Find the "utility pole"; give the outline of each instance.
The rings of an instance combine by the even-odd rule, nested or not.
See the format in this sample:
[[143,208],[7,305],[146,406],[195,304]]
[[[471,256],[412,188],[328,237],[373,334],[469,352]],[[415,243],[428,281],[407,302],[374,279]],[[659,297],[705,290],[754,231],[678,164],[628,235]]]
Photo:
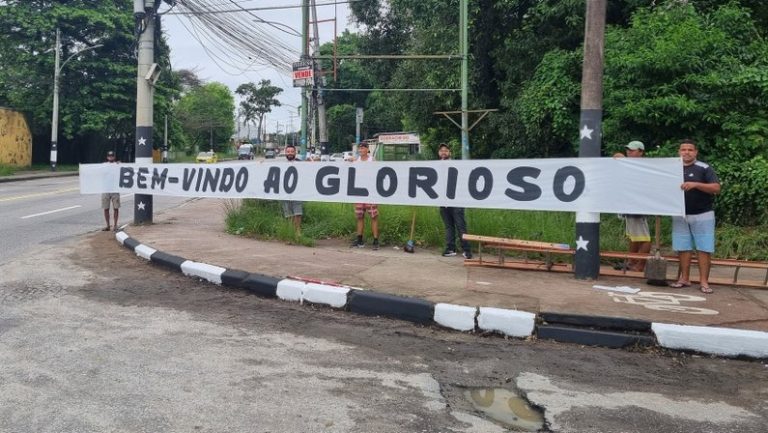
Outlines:
[[55,51],[55,60],[54,83],[51,134],[51,138],[50,161],[51,171],[56,171],[58,149],[57,145],[59,109],[60,77],[63,67],[75,56],[85,51],[104,46],[101,44],[94,45],[83,49],[72,54],[62,63],[60,62],[61,58],[61,50],[60,31],[58,27],[56,30]]
[[59,105],[59,93],[60,71],[60,32],[58,26],[56,30],[55,53],[55,68],[54,83],[53,106],[52,121],[51,144],[50,157],[51,171],[56,171],[57,157],[57,143],[58,127]]
[[[158,78],[159,70],[153,61],[154,55],[154,38],[156,11],[154,0],[134,0],[134,17],[136,21],[138,34],[138,56],[136,118],[135,159],[136,164],[152,164],[153,134],[153,106],[154,84]],[[134,225],[150,224],[153,222],[153,196],[146,194],[135,194],[134,203]]]
[[[308,92],[307,87],[302,87],[301,90],[300,126],[301,133],[300,142],[300,151],[302,155],[306,155],[307,149],[307,134]],[[308,30],[309,12],[308,10],[309,0],[302,0],[302,47],[301,60],[308,60]]]
[[[317,122],[321,155],[328,155],[329,151],[328,146],[328,141],[326,119],[325,106],[323,96],[323,79],[319,63],[314,63],[315,69],[315,86],[317,110]],[[313,41],[313,55],[319,55],[319,34],[317,17],[316,4],[315,0],[312,0]]]
[[470,159],[468,111],[468,0],[460,0],[460,37],[461,65],[461,134],[462,160]]
[[[587,0],[586,5],[584,46],[582,77],[581,108],[579,128],[580,145],[579,150],[579,158],[600,157],[601,141],[602,106],[604,54],[604,38],[606,11],[606,0]],[[576,249],[574,259],[574,274],[576,279],[597,279],[600,271],[600,232],[600,213],[576,212]]]

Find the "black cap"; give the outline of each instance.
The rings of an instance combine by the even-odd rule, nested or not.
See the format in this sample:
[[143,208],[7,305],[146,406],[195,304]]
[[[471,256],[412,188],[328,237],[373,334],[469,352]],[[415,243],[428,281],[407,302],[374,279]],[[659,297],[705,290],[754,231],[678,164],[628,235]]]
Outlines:
[[369,144],[366,142],[362,142],[358,145],[361,147],[367,147],[365,148],[369,147]]

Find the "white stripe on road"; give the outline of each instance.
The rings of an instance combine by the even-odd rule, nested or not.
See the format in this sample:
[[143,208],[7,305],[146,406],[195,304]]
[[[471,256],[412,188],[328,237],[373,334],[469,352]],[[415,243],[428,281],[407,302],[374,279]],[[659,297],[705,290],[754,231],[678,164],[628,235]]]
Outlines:
[[49,211],[20,217],[22,219],[26,219],[41,216],[50,214],[64,211],[82,207],[81,205],[77,205],[64,208]]

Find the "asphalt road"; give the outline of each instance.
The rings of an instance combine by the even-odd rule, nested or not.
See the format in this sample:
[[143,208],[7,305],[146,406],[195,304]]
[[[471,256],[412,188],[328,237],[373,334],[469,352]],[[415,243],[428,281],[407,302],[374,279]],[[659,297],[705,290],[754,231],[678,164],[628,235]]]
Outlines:
[[[0,241],[3,245],[0,249],[0,264],[5,263],[24,252],[41,245],[53,245],[80,235],[102,229],[105,225],[99,195],[80,195],[77,176],[68,176],[0,183]],[[121,202],[120,223],[126,223],[133,220],[133,194],[122,196]],[[165,208],[183,203],[184,199],[175,197],[163,197],[155,196],[154,203],[154,212],[160,212]]]

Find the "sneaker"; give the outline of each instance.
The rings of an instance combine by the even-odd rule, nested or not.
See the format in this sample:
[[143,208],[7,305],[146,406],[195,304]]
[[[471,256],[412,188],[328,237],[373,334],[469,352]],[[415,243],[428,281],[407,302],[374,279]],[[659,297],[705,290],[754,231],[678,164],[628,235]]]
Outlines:
[[353,248],[364,248],[365,246],[365,242],[360,240],[354,240],[350,247]]
[[372,244],[372,249],[374,250],[378,250],[380,246],[378,239],[374,239],[373,243]]
[[471,251],[464,251],[463,254],[462,254],[465,259],[472,259],[473,255],[472,255]]
[[453,250],[446,249],[443,253],[442,256],[445,257],[451,257],[456,256],[456,252]]

